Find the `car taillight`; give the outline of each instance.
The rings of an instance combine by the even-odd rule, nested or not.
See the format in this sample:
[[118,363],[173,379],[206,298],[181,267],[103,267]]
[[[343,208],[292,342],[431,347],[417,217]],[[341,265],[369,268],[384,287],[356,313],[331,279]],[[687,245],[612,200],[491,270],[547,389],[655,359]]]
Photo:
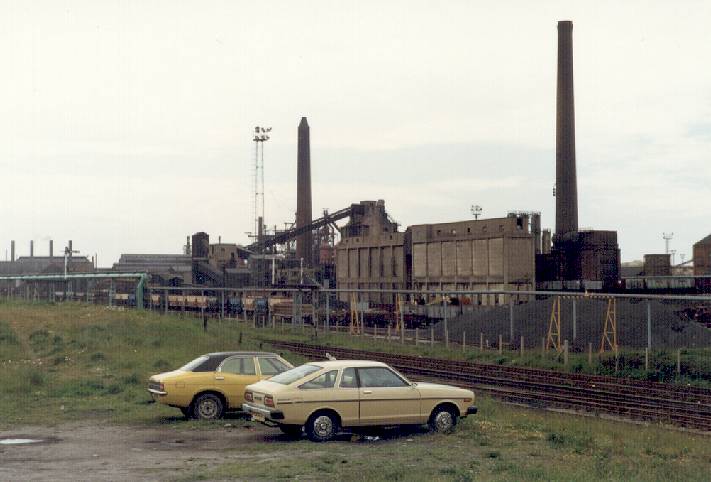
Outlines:
[[264,405],[266,406],[273,407],[275,406],[273,397],[268,395],[264,397]]
[[249,402],[252,402],[253,400],[253,393],[248,391],[246,392],[245,393],[245,400]]
[[165,391],[164,383],[160,382],[162,383],[159,383],[159,390],[161,391]]

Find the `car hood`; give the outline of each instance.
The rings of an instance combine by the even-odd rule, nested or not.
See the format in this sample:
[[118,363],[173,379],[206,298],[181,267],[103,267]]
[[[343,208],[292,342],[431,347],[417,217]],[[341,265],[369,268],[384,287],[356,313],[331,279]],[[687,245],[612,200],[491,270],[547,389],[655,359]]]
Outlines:
[[423,396],[440,396],[450,398],[473,398],[475,394],[470,390],[448,385],[438,384],[423,382],[417,382],[416,388],[418,389]]

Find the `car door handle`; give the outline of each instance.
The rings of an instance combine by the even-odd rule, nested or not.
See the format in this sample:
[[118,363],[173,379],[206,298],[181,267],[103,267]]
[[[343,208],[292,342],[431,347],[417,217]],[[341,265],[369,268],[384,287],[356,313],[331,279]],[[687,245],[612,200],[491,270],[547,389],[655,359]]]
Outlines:
[[224,380],[224,376],[215,376],[215,380]]
[[372,390],[363,390],[363,394],[372,394]]

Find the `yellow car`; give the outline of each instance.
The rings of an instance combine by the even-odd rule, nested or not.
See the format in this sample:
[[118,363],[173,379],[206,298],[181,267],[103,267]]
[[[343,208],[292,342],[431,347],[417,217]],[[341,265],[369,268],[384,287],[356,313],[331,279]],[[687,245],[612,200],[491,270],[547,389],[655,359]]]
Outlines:
[[299,435],[304,428],[309,438],[314,441],[325,441],[331,439],[342,429],[369,426],[386,426],[412,424],[429,424],[432,430],[439,432],[450,432],[455,426],[458,419],[477,412],[473,391],[446,385],[411,382],[395,370],[380,361],[337,361],[310,362],[260,382],[247,386],[243,410],[252,414],[253,419],[269,425],[278,425],[286,434]]
[[148,390],[155,401],[180,409],[185,416],[208,420],[221,418],[226,411],[239,410],[244,400],[245,386],[291,369],[292,365],[275,353],[255,352],[220,352],[202,355],[177,370],[150,376]]

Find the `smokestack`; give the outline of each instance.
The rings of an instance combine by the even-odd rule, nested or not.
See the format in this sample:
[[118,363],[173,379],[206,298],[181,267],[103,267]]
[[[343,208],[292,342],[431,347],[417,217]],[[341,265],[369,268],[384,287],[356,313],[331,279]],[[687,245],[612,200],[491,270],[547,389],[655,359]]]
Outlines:
[[70,259],[72,256],[73,247],[73,243],[72,240],[69,240],[68,243],[68,250],[69,252],[68,255]]
[[573,72],[572,31],[573,26],[571,21],[558,21],[558,28],[557,102],[556,123],[556,235],[560,236],[570,232],[578,231],[577,185],[576,172],[574,99]]
[[53,240],[49,240],[49,257],[52,258],[53,256]]
[[13,239],[11,242],[11,257],[10,259],[13,263],[15,260],[15,242]]
[[34,255],[34,243],[32,239],[30,242],[30,257],[33,257]]
[[[297,228],[309,225],[312,221],[311,181],[310,170],[310,132],[306,117],[302,117],[301,121],[298,127],[297,168],[297,202],[296,225]],[[298,236],[296,242],[296,253],[297,259],[302,259],[305,266],[312,266],[312,233],[309,231]]]

